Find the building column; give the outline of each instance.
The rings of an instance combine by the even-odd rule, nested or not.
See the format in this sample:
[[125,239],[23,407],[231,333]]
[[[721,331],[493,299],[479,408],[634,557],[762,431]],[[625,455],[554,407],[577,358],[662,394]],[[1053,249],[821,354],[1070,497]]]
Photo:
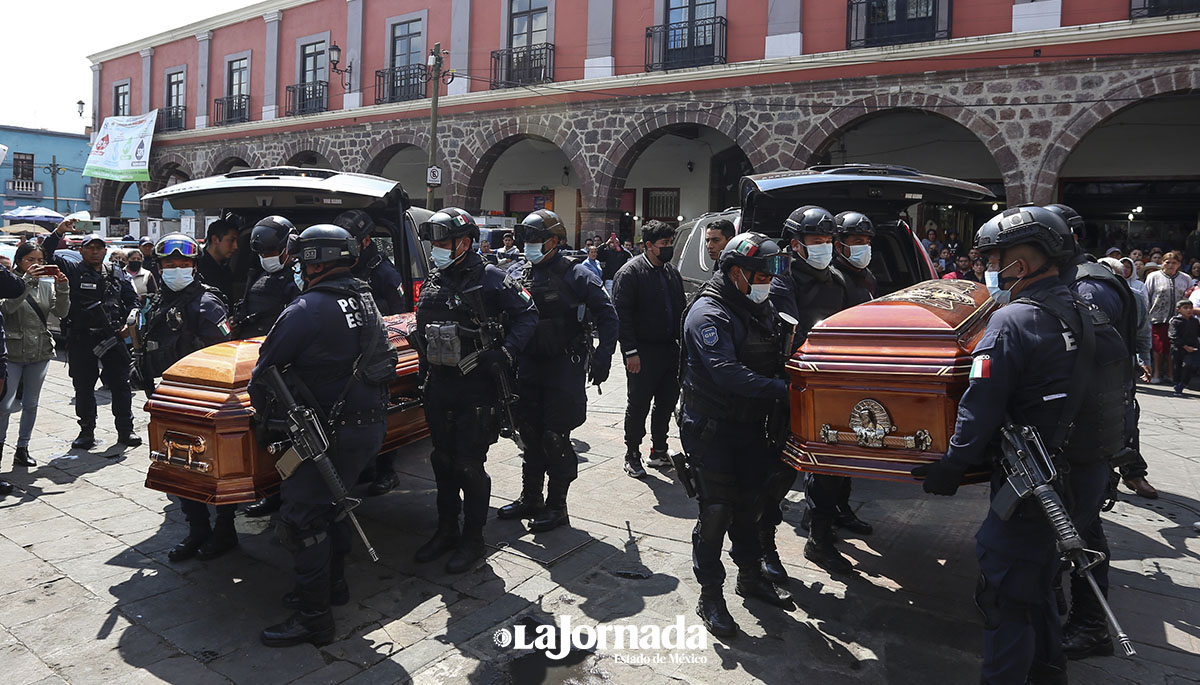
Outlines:
[[802,0],[775,0],[769,4],[767,34],[765,41],[764,57],[768,59],[801,55],[803,51],[803,39],[801,30]]
[[[452,0],[451,19],[451,39],[449,49],[449,67],[462,73],[463,77],[456,78],[447,88],[447,95],[455,95],[467,93],[470,89],[470,80],[464,76],[469,73],[470,27],[471,0]],[[431,87],[441,87],[436,83],[431,83]]]
[[1012,12],[1012,32],[1019,32],[1057,28],[1061,28],[1062,10],[1062,0],[1014,0]]
[[197,34],[198,47],[197,96],[195,128],[202,129],[208,127],[208,109],[210,101],[209,93],[210,59],[210,52],[212,31]]
[[612,233],[619,233],[618,227],[620,218],[623,212],[618,209],[598,208],[579,208],[580,222],[578,229],[580,236],[590,236],[598,233],[604,240]]
[[587,40],[584,79],[611,77],[615,75],[615,61],[613,47],[614,0],[588,0]]
[[140,55],[142,59],[141,92],[141,114],[145,114],[149,112],[151,108],[151,87],[152,71],[153,67],[152,62],[154,51],[154,47],[149,47],[140,51]]
[[90,142],[94,143],[98,131],[102,123],[101,110],[101,77],[102,63],[95,63],[90,66],[93,73],[92,84],[92,130]]
[[261,112],[261,121],[268,121],[276,118],[278,111],[278,90],[279,39],[282,11],[274,11],[263,16],[266,26],[263,106]]
[[350,89],[343,96],[343,110],[362,107],[362,71],[364,66],[362,58],[363,32],[363,0],[347,0],[346,50],[344,55],[345,65],[353,65],[353,69],[350,75]]

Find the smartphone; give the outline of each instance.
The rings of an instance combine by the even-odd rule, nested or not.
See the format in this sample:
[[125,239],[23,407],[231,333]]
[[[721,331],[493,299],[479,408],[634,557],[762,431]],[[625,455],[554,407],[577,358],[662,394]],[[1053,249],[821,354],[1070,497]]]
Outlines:
[[42,266],[42,273],[46,275],[53,276],[57,276],[60,272],[60,268],[56,265],[51,264],[47,264]]

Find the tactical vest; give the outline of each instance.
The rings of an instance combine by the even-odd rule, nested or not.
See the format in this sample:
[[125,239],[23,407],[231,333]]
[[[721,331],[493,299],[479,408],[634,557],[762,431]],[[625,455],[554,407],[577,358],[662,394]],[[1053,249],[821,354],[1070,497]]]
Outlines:
[[[773,378],[781,369],[781,342],[774,326],[748,310],[745,305],[731,302],[710,279],[693,301],[692,306],[703,297],[710,297],[718,302],[744,325],[746,333],[741,341],[734,341],[738,361],[759,375]],[[697,373],[687,365],[683,374],[682,393],[684,406],[709,418],[746,423],[764,420],[771,408],[772,400],[768,398],[735,396],[717,385],[709,376]],[[773,308],[764,305],[765,312],[774,312]]]
[[218,294],[218,290],[195,280],[182,291],[174,292],[164,287],[153,296],[145,321],[138,333],[143,348],[140,372],[146,381],[161,376],[163,372],[176,362],[204,346],[197,333],[194,317],[189,316],[189,305],[206,292]]
[[352,364],[351,373],[352,377],[342,395],[343,400],[351,382],[355,381],[374,386],[385,385],[395,379],[398,354],[389,341],[386,328],[367,283],[352,277],[344,277],[327,282],[323,281],[308,287],[308,291],[327,292],[337,296],[357,299],[362,311],[362,320],[359,354]]
[[[798,321],[793,346],[800,346],[811,330],[817,323],[846,308],[846,285],[844,275],[831,265],[828,269],[830,276],[828,281],[823,282],[807,273],[803,264],[798,262],[793,264],[788,275],[793,280],[794,294]],[[797,273],[803,276],[811,276],[803,279],[806,283],[802,284],[801,279],[797,277]]]
[[111,264],[105,263],[100,273],[86,265],[81,266],[78,286],[73,293],[73,301],[69,318],[71,335],[96,334],[111,334],[124,324],[121,301],[121,278]]
[[[1019,408],[1019,421],[1036,427],[1050,450],[1059,449],[1069,463],[1084,465],[1102,462],[1116,454],[1126,445],[1126,403],[1130,401],[1128,390],[1128,358],[1105,360],[1099,358],[1100,343],[1106,335],[1119,336],[1111,326],[1107,315],[1099,308],[1077,301],[1075,307],[1068,309],[1059,301],[1038,292],[1015,301],[1033,305],[1057,318],[1073,334],[1080,348],[1085,344],[1082,315],[1090,316],[1093,327],[1093,357],[1090,369],[1083,369],[1083,387],[1069,387],[1067,393],[1084,393],[1075,417],[1065,416],[1068,399],[1059,404],[1059,411],[1047,412],[1044,401],[1036,401],[1033,406]],[[1065,444],[1053,444],[1063,421],[1070,422],[1065,433]]]
[[1136,352],[1137,324],[1137,306],[1133,299],[1134,295],[1125,279],[1098,263],[1086,261],[1064,267],[1060,274],[1063,282],[1074,292],[1074,284],[1087,280],[1097,281],[1107,283],[1120,297],[1123,315],[1122,320],[1111,322],[1121,337],[1130,356],[1134,356]]
[[418,344],[422,349],[426,362],[432,366],[453,367],[464,357],[480,349],[481,343],[478,331],[480,313],[475,313],[461,295],[469,290],[481,289],[485,265],[481,259],[478,263],[459,267],[450,279],[441,269],[434,270],[426,279],[421,290],[416,312]]
[[524,353],[539,357],[558,356],[572,353],[581,354],[585,352],[585,325],[587,314],[586,306],[567,285],[564,276],[575,266],[567,259],[561,257],[545,268],[547,278],[538,283],[534,278],[535,266],[526,262],[522,275],[522,283],[529,292],[538,310],[539,320],[532,339]]
[[293,280],[292,271],[289,267],[273,273],[265,273],[254,281],[240,306],[239,336],[252,337],[266,334],[290,301],[285,301],[288,284]]

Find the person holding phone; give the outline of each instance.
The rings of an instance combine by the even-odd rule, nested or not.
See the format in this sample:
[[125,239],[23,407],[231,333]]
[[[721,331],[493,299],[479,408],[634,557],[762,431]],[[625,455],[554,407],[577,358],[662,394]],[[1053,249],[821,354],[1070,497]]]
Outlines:
[[6,443],[8,424],[15,407],[18,386],[23,384],[20,425],[14,456],[14,465],[27,468],[36,466],[36,461],[30,455],[28,449],[37,415],[40,392],[47,373],[49,362],[55,353],[54,341],[47,324],[47,318],[52,314],[61,318],[67,315],[69,308],[69,281],[57,266],[45,264],[44,252],[35,243],[27,242],[16,247],[14,271],[25,283],[24,295],[0,301],[0,307],[6,322],[4,334],[8,355],[8,379],[0,405],[0,451]]

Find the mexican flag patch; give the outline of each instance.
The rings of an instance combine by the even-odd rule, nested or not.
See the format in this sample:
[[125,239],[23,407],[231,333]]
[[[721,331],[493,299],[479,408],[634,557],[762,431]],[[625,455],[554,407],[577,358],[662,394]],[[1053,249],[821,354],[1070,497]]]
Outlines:
[[220,331],[225,335],[231,335],[231,328],[229,324],[227,319],[223,319],[217,326]]
[[531,296],[527,289],[522,287],[520,291],[520,295],[525,302],[528,303],[532,300]]
[[971,368],[970,379],[986,379],[990,378],[990,355],[983,354],[975,357]]

